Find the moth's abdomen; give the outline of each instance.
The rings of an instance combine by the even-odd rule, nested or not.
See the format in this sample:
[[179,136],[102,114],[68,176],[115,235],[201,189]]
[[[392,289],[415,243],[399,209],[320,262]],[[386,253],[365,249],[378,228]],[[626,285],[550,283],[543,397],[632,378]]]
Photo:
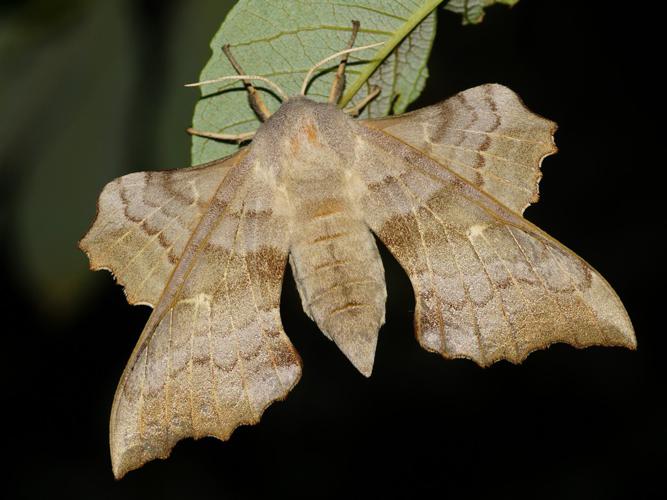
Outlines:
[[323,332],[334,341],[350,360],[364,375],[369,376],[372,369],[379,327],[384,323],[386,292],[383,266],[373,237],[366,224],[354,216],[355,212],[347,200],[338,197],[315,201],[311,200],[299,206],[290,254],[290,260],[305,312],[315,321]]

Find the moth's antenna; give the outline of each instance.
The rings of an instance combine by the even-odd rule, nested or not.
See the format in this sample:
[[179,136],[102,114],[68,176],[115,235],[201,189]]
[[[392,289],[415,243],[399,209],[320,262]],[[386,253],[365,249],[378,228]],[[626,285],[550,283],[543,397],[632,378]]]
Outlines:
[[[345,67],[348,59],[349,53],[342,56],[331,86],[328,102],[332,104],[336,104],[340,98],[345,85]],[[346,48],[349,49],[353,47],[360,27],[360,22],[356,20],[352,20],[352,32]]]
[[267,78],[255,75],[233,75],[229,76],[226,76],[210,80],[203,81],[186,84],[185,87],[194,87],[221,82],[221,81],[240,80],[244,81],[257,80],[267,83],[281,98],[284,101],[288,100],[287,94],[276,84]]
[[[256,90],[250,80],[242,80],[248,93],[251,106],[258,115],[262,121],[266,121],[270,117],[271,113],[266,106],[260,95]],[[222,48],[223,52],[239,76],[246,73],[243,70],[232,54],[231,49],[229,44],[225,44]]]
[[356,117],[360,114],[364,107],[368,104],[380,94],[381,90],[379,86],[375,85],[371,87],[371,88],[367,96],[354,106],[344,109],[344,112],[354,117]]
[[304,96],[309,83],[314,73],[317,68],[338,57],[342,55],[358,51],[360,51],[379,46],[384,44],[384,42],[376,43],[364,46],[353,48],[343,50],[332,55],[322,60],[313,66],[309,71],[306,76],[302,85],[300,95]]
[[186,132],[192,135],[223,141],[239,143],[244,142],[250,140],[255,136],[255,132],[251,132],[236,134],[225,134],[212,132],[200,131],[193,128],[187,128]]

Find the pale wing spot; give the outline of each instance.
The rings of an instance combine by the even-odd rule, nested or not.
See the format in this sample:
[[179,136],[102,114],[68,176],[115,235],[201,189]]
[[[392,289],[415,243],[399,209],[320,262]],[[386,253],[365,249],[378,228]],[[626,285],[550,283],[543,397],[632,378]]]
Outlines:
[[205,293],[201,292],[194,296],[178,300],[175,304],[181,304],[195,306],[195,307],[204,306],[210,308],[212,300],[212,295]]
[[484,231],[489,226],[487,226],[483,224],[478,224],[471,226],[467,231],[467,235],[469,239],[473,240],[478,237],[482,236]]
[[201,197],[195,180],[190,180],[188,182],[191,188],[193,196],[193,202],[189,205],[191,206],[196,205],[199,201]]

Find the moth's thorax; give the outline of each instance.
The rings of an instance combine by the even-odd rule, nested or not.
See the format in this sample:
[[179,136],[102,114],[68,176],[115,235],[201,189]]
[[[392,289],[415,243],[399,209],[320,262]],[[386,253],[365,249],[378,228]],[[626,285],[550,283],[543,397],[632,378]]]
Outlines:
[[348,116],[335,106],[330,104],[317,102],[302,96],[293,96],[283,103],[279,109],[264,123],[260,127],[257,132],[256,139],[265,134],[293,132],[291,133],[303,132],[303,127],[306,122],[329,122],[333,127],[340,126],[343,122],[351,120]]
[[353,153],[352,119],[333,105],[315,102],[300,95],[289,99],[258,129],[251,145],[252,149],[262,157],[272,159],[266,164],[271,166],[279,177],[287,181],[291,179],[306,182],[328,182],[332,171],[331,166],[338,170],[340,165],[352,160]]

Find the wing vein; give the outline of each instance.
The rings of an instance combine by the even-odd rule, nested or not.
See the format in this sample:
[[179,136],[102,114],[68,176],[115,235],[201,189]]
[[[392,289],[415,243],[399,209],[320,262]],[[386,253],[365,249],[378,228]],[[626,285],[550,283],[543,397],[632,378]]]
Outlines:
[[602,339],[604,339],[607,344],[610,340],[603,329],[598,316],[588,302],[586,301],[582,291],[577,285],[570,271],[560,263],[549,246],[542,242],[543,247],[549,252],[556,264],[567,276],[574,289],[577,290],[580,300],[589,311],[600,334]]
[[[507,207],[489,195],[481,191],[468,180],[455,172],[445,165],[420,152],[424,156],[443,169],[450,175],[457,179],[459,179],[476,191],[485,195],[505,207]],[[451,184],[451,180],[442,178],[430,172],[417,164],[409,163],[409,166],[423,175],[433,180],[440,185],[447,187]],[[460,191],[460,195],[466,200],[482,209],[494,219],[503,224],[509,224],[506,220],[500,217],[486,206],[473,198],[471,198]],[[397,140],[402,144],[411,149],[416,149],[409,145],[389,134],[383,133]],[[394,154],[395,158],[402,162],[405,162],[400,155]],[[393,153],[391,149],[385,150],[380,147],[384,153]],[[372,135],[373,131],[367,129]],[[384,132],[376,131],[380,133]]]
[[[442,343],[443,353],[446,348],[446,334],[444,326],[444,319],[442,311],[442,299],[435,285],[434,275],[430,261],[430,254],[424,238],[422,230],[419,223],[419,218],[415,209],[415,205],[414,201],[418,199],[401,178],[400,174],[395,177],[401,188],[408,198],[412,198],[411,209],[415,218],[417,229],[420,236],[420,242],[424,251],[431,284],[436,299],[438,316],[438,322]],[[430,208],[423,205],[431,213]],[[446,238],[449,244],[449,238],[447,235]],[[459,279],[462,279],[459,273]],[[481,353],[481,344],[480,351]]]
[[518,344],[514,327],[507,314],[501,294],[498,291],[489,273],[485,263],[475,246],[474,243],[470,237],[466,235],[469,243],[477,259],[480,263],[489,283],[498,302],[504,319],[510,331],[514,349],[515,351],[516,359],[519,359]]
[[477,310],[474,306],[471,299],[469,289],[463,278],[463,274],[449,234],[448,226],[436,218],[436,221],[438,221],[443,229],[445,234],[445,238],[452,253],[454,263],[457,269],[459,280],[463,288],[469,307],[469,315],[471,320],[472,320],[480,354],[482,365],[487,365],[486,357],[481,337],[481,332],[479,326],[479,320],[477,316]]
[[527,139],[515,137],[503,134],[492,132],[487,132],[475,130],[460,128],[451,127],[448,129],[466,133],[470,133],[498,137],[525,143],[539,145],[551,146],[551,142],[536,141],[532,141]]
[[523,288],[518,281],[508,266],[506,261],[497,251],[494,246],[486,237],[483,233],[480,233],[481,238],[482,238],[497,257],[514,285],[525,305],[526,311],[534,317],[536,316],[533,310],[532,303],[528,299],[525,294]]
[[[420,243],[423,249],[429,275],[429,280],[436,299],[438,318],[438,328],[442,343],[442,349],[445,350],[446,342],[446,334],[444,324],[444,319],[442,311],[442,300],[436,288],[434,274],[430,260],[430,254],[424,238],[423,232],[420,225],[418,215],[415,209],[414,199],[410,204],[411,206],[411,210],[415,218],[416,227],[420,237]],[[412,193],[407,186],[399,176],[395,176],[396,179],[404,193],[410,198]]]
[[[501,182],[506,184],[513,188],[521,190],[532,195],[534,193],[531,190],[495,173],[490,171],[484,167],[483,174],[496,179]],[[468,164],[461,161],[456,160],[452,158],[447,158],[447,160],[453,164],[458,165],[465,168],[473,171],[479,173],[480,169],[478,169]],[[443,167],[449,170],[447,166],[434,159],[430,156],[428,156],[431,160],[437,163]]]
[[216,418],[220,430],[224,429],[224,424],[220,410],[222,405],[221,404],[217,393],[218,385],[217,378],[215,377],[214,354],[212,340],[212,323],[211,319],[212,313],[212,303],[209,302],[209,308],[207,320],[207,331],[209,355],[209,368],[211,379],[211,390],[213,398],[215,410]]
[[136,252],[132,258],[128,260],[125,264],[116,274],[120,274],[124,272],[136,259],[140,257],[143,253],[163,232],[171,227],[173,223],[179,219],[179,215],[176,215],[170,219],[167,225],[152,235],[140,249]]
[[[156,258],[156,264],[152,266],[148,273],[145,276],[139,284],[135,293],[136,296],[139,297],[144,289],[149,279],[162,263]],[[162,253],[168,255],[171,250],[176,243],[182,239],[182,237],[178,237],[174,242],[174,243],[164,250]]]
[[173,308],[170,308],[169,313],[170,314],[168,328],[169,335],[167,351],[167,367],[165,383],[164,406],[165,429],[166,441],[168,442],[170,433],[171,413],[169,409],[169,395],[171,378],[172,362],[173,323]]
[[237,357],[243,394],[245,398],[248,409],[252,415],[254,420],[258,419],[254,408],[250,401],[246,383],[245,373],[245,369],[240,351],[240,345],[238,335],[238,331],[234,323],[233,316],[231,312],[230,291],[228,277],[229,266],[235,253],[246,209],[245,200],[242,204],[241,212],[231,248],[230,250],[223,277],[223,282],[225,286],[225,295],[228,305],[227,309],[230,321],[232,334],[234,335]]
[[[251,273],[247,258],[247,251],[243,253],[243,260],[247,276],[249,289],[250,289],[254,307],[258,320],[261,318],[260,310],[255,292]],[[267,349],[273,370],[280,386],[284,389],[283,383],[279,376],[272,348],[270,344],[270,340],[264,327],[264,325],[260,325],[260,329],[267,344]],[[259,197],[255,197],[253,210],[257,214],[259,203]],[[256,239],[257,231],[257,224],[253,224],[253,234]],[[246,244],[246,251],[248,247],[247,238],[243,239]]]
[[[122,235],[115,240],[108,248],[108,251],[112,249],[131,233],[136,231],[137,227],[141,227],[146,221],[162,210],[174,200],[176,196],[172,196],[164,203],[156,208],[148,214],[141,220],[135,223]],[[124,194],[121,198],[124,208],[122,209],[119,208],[115,210],[117,212],[123,210],[128,207],[127,203],[122,200],[125,195]],[[121,181],[122,178],[119,178],[119,191],[123,190],[123,185]],[[132,222],[125,214],[123,218]]]
[[[190,330],[189,340],[190,354],[188,362],[189,395],[191,428],[195,433],[194,402],[193,364],[194,350],[194,328],[190,327],[189,332]],[[191,325],[196,325],[196,320],[199,313],[199,300],[196,300]]]
[[486,151],[471,149],[460,146],[452,145],[453,144],[438,143],[442,147],[469,152],[475,154],[485,157],[493,158],[502,161],[521,166],[532,171],[533,167],[532,166],[522,163],[514,161],[508,158],[490,153]]
[[139,395],[139,400],[140,402],[138,415],[139,425],[139,435],[140,441],[144,441],[144,416],[145,394],[145,384],[147,376],[147,370],[149,354],[150,344],[150,340],[149,340],[146,347],[144,360],[144,364],[142,372],[141,387]]
[[556,307],[565,323],[569,321],[559,301],[553,297],[553,293],[549,290],[543,277],[537,270],[533,262],[528,256],[512,231],[511,228],[506,225],[503,226],[512,237],[515,244],[521,253],[524,259],[531,269],[533,273],[538,279],[543,290]]

